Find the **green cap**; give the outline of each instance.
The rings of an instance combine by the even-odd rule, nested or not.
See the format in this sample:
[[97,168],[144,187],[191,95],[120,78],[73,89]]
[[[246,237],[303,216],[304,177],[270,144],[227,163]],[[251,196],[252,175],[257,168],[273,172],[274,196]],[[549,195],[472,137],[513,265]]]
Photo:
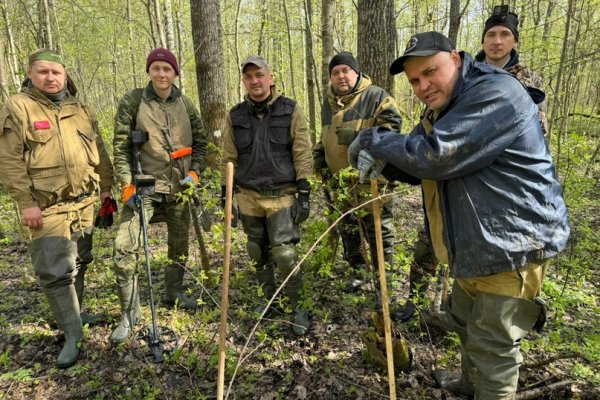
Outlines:
[[65,66],[65,63],[61,55],[54,51],[49,49],[41,49],[36,51],[29,56],[29,65],[38,60],[41,60],[55,62]]

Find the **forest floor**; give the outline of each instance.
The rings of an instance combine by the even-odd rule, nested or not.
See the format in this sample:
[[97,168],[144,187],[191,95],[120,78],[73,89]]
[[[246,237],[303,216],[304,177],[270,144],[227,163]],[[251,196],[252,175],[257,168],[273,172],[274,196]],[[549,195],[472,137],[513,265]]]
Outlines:
[[[167,308],[160,301],[164,290],[162,272],[166,257],[166,233],[163,224],[152,225],[150,231],[153,285],[159,325],[171,330],[164,335],[165,347],[175,352],[165,352],[165,363],[154,364],[141,339],[114,347],[107,340],[119,318],[119,308],[111,265],[112,245],[116,229],[95,232],[95,260],[88,270],[85,310],[107,313],[107,323],[87,327],[80,359],[71,369],[59,370],[53,365],[64,339],[52,317],[32,269],[25,240],[15,232],[12,205],[4,193],[0,203],[0,399],[216,399],[221,286],[203,283],[196,249],[190,256],[190,272],[186,278],[189,294],[199,299],[200,305],[196,313]],[[312,324],[307,336],[295,337],[290,330],[291,313],[284,302],[272,316],[262,321],[254,335],[249,336],[258,318],[252,311],[258,303],[258,289],[252,269],[247,260],[242,229],[238,227],[233,236],[225,388],[229,399],[384,399],[389,397],[387,372],[365,361],[362,335],[372,327],[370,317],[377,299],[371,285],[355,294],[343,291],[348,271],[339,251],[332,257],[321,245],[306,261],[307,305],[311,312]],[[550,320],[542,334],[531,333],[523,343],[524,362],[519,381],[520,399],[600,399],[600,338],[598,294],[599,273],[596,252],[591,274],[582,278],[567,267],[552,267],[544,289],[551,306]],[[412,369],[395,374],[397,399],[454,399],[451,394],[433,386],[432,371],[438,368],[459,369],[460,362],[458,338],[454,333],[427,332],[417,318],[396,327],[408,342],[413,355]],[[397,233],[396,270],[394,276],[393,305],[402,304],[406,296],[412,245],[422,221],[420,194],[417,189],[407,189],[394,199]],[[314,240],[323,230],[323,201],[315,194],[312,217],[305,223],[305,237],[299,247],[299,254],[304,255]],[[206,238],[213,269],[222,267],[223,231],[215,216],[215,225]],[[146,273],[141,272],[144,324],[151,323]],[[426,298],[434,298],[431,288]]]

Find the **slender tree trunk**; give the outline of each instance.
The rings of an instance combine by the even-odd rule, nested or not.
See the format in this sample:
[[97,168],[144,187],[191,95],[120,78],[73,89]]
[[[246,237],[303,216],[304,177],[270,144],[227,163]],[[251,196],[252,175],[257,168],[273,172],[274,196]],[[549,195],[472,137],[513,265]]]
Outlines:
[[131,0],[126,0],[126,14],[128,33],[128,41],[130,60],[133,82],[134,87],[136,88],[138,87],[137,74],[138,73],[136,65],[136,58],[134,49],[133,44],[134,43],[133,36],[132,20],[131,7]]
[[358,31],[357,58],[361,71],[369,75],[374,84],[385,88],[387,86],[389,61],[387,51],[387,44],[386,13],[388,0],[358,0]]
[[[267,0],[261,0],[261,19],[259,35],[258,42],[257,55],[263,55],[265,30],[267,21]],[[238,10],[239,12],[239,7]]]
[[159,0],[153,0],[154,5],[155,19],[156,23],[156,27],[158,34],[158,38],[160,42],[159,45],[161,47],[166,47],[166,41],[163,23],[162,20],[162,15],[160,7],[160,3]]
[[462,17],[467,8],[469,4],[470,0],[467,0],[463,8],[461,10],[461,0],[450,0],[450,8],[448,38],[456,45],[458,42],[458,35],[460,27]]
[[290,74],[292,90],[292,95],[294,99],[297,99],[294,72],[294,63],[293,48],[293,44],[291,34],[291,27],[289,21],[289,17],[287,7],[287,0],[282,0],[282,4],[285,18],[288,43],[288,53],[290,68]]
[[314,56],[313,49],[313,41],[311,25],[312,21],[312,0],[304,0],[305,18],[305,61],[306,83],[308,102],[308,112],[310,133],[312,142],[316,144],[316,115],[315,92]]
[[152,14],[152,1],[154,0],[149,0],[146,2],[142,2],[145,6],[148,18],[148,25],[150,28],[150,35],[151,47],[154,48],[158,47],[157,44],[156,40],[155,29],[154,18]]
[[333,36],[335,9],[336,5],[335,0],[322,0],[321,21],[322,49],[321,79],[323,91],[326,91],[329,85],[330,77],[328,67],[332,57],[334,56]]
[[[552,22],[551,21],[553,10],[557,4],[553,1],[550,1],[549,0],[544,23],[544,27],[542,37],[542,43],[548,43],[551,27]],[[544,53],[544,65],[548,65],[550,56],[549,55],[549,47],[544,45],[543,55]]]
[[7,10],[9,6],[9,0],[0,0],[0,6],[5,27],[5,31],[7,44],[7,55],[9,71],[14,92],[19,90],[22,79],[22,75],[20,74],[18,61],[15,48],[15,44],[11,26],[12,26]]
[[4,38],[0,36],[0,90],[1,94],[0,100],[4,103],[8,98],[10,94],[9,87],[6,74],[6,68],[4,56],[7,52],[5,51],[5,47]]
[[49,12],[52,15],[55,27],[54,32],[54,48],[57,52],[62,53],[62,47],[60,31],[60,27],[57,16],[55,4],[55,0],[48,0]]
[[[560,91],[562,86],[562,79],[563,71],[568,53],[568,47],[571,21],[573,10],[573,0],[568,0],[568,7],[566,15],[566,22],[562,48],[557,77],[557,80],[555,88],[555,95],[552,108],[552,117],[550,118],[549,125],[548,140],[550,141],[551,138],[553,125],[556,120],[560,104],[565,101],[564,96]],[[559,134],[557,144],[556,165],[560,166],[562,134],[562,133],[559,129]],[[566,119],[566,115],[562,117]],[[558,173],[558,167],[557,169],[557,175]]]
[[39,46],[45,48],[53,49],[53,44],[51,28],[50,21],[50,15],[48,3],[48,0],[40,0],[38,9],[39,15],[39,33],[40,31]]
[[[241,6],[242,0],[238,0],[236,11],[235,25],[234,30],[234,43],[235,49],[236,63],[238,71],[238,87],[239,99],[243,99],[244,89],[241,77],[242,70],[241,67],[241,62],[239,50],[239,25]],[[261,46],[259,41],[259,43],[259,49]]]
[[[201,112],[209,141],[220,147],[221,134],[224,130],[226,125],[227,108],[225,103],[224,82],[223,70],[224,71],[222,38],[220,10],[220,0],[200,0],[190,2],[191,8],[192,34],[195,51],[196,74]],[[207,156],[207,165],[214,168],[219,165],[218,152],[210,152]]]
[[172,4],[171,0],[165,0],[164,3],[166,27],[165,25],[166,35],[166,45],[169,50],[175,51],[175,45],[174,24],[173,17]]
[[[181,6],[179,5],[177,9],[176,15],[177,39],[178,47],[177,45],[178,55],[178,60],[183,64],[184,43],[182,33],[184,31],[181,12]],[[184,69],[180,67],[179,82],[179,86],[182,92],[185,93],[184,78],[185,72],[184,74]]]

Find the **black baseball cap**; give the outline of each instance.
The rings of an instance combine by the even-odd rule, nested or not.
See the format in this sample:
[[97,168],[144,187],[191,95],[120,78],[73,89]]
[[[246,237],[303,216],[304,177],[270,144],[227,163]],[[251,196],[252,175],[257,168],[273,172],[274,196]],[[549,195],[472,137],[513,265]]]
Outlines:
[[395,60],[390,67],[390,74],[395,75],[404,71],[404,62],[410,57],[416,56],[420,57],[434,55],[441,51],[450,52],[456,49],[455,48],[454,44],[444,35],[438,32],[431,31],[429,32],[419,33],[411,37],[408,42],[407,46],[402,56]]

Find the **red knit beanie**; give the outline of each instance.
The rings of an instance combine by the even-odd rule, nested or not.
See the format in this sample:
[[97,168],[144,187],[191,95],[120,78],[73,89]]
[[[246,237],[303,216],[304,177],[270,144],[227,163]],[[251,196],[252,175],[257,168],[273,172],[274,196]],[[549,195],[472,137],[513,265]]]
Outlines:
[[179,75],[179,69],[176,57],[172,52],[167,49],[163,48],[156,48],[150,52],[147,58],[146,65],[146,72],[148,72],[151,64],[156,61],[163,61],[169,63],[173,68],[176,74]]

